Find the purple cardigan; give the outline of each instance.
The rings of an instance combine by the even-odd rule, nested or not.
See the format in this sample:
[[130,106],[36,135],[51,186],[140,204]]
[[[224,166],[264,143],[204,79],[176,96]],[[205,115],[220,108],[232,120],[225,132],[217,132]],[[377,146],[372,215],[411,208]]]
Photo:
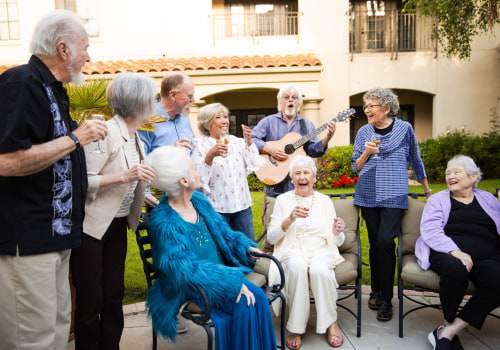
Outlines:
[[[452,239],[445,235],[444,228],[448,220],[451,209],[450,190],[443,190],[429,198],[424,208],[421,220],[420,229],[421,234],[416,243],[415,252],[419,265],[426,271],[430,266],[429,257],[431,248],[437,252],[448,253],[451,251],[459,249]],[[479,203],[488,215],[492,218],[496,225],[498,234],[500,235],[500,202],[490,193],[485,191],[474,189],[473,192]]]

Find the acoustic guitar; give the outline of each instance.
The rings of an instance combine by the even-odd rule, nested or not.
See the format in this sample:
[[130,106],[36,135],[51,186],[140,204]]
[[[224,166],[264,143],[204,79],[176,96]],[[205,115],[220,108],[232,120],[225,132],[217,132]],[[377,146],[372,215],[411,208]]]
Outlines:
[[[284,150],[288,157],[285,161],[278,161],[268,154],[260,154],[265,159],[266,163],[254,173],[265,185],[274,185],[279,183],[285,179],[288,174],[290,162],[298,155],[305,155],[305,152],[302,146],[326,129],[328,125],[328,122],[302,137],[299,133],[287,133],[282,139],[275,141],[270,141],[266,142],[267,145]],[[338,122],[349,120],[356,111],[351,107],[349,110],[341,112],[331,121]]]

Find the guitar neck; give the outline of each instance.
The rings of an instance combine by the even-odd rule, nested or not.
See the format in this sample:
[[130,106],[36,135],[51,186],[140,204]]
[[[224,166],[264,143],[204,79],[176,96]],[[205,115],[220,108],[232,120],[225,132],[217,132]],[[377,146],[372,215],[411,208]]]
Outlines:
[[[327,122],[313,131],[304,136],[293,143],[294,148],[297,149],[318,135],[327,128],[328,124],[328,122]],[[338,118],[334,118],[333,121],[335,122]]]

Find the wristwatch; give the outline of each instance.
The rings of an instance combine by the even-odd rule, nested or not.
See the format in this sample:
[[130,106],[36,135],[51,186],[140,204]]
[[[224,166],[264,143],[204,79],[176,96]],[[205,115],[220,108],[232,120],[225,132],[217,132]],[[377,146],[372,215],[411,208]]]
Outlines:
[[81,146],[79,139],[72,133],[70,131],[67,136],[68,136],[74,141],[76,145],[76,149],[80,148]]

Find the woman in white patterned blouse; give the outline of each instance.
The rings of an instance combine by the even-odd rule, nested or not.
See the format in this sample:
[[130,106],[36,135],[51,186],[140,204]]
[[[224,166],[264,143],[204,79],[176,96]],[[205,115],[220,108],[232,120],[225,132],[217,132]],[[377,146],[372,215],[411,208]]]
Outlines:
[[[253,241],[255,237],[251,207],[252,202],[248,186],[247,177],[250,173],[260,168],[266,162],[259,155],[257,148],[253,143],[250,128],[244,125],[242,127],[244,138],[238,138],[229,134],[229,121],[228,117],[229,111],[225,106],[219,103],[212,103],[201,108],[198,115],[198,126],[203,136],[198,137],[195,141],[192,157],[200,172],[203,192],[211,202],[217,212],[221,214],[233,230],[241,231]],[[220,142],[220,134],[227,134],[229,138],[228,143]]]

